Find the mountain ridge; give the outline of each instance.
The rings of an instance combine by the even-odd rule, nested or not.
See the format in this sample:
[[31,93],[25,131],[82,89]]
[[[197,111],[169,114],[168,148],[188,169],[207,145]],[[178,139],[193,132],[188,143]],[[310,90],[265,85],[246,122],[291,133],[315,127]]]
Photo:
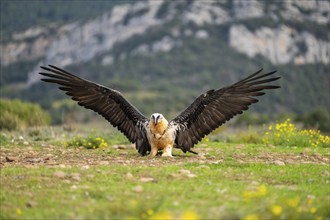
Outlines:
[[[48,26],[34,26],[23,31],[12,32],[10,40],[1,42],[2,95],[9,97],[18,97],[44,103],[49,109],[50,105],[36,98],[41,89],[59,94],[53,90],[34,83],[40,78],[38,74],[40,65],[53,64],[70,70],[92,80],[100,80],[125,91],[153,92],[159,90],[171,95],[177,94],[178,100],[183,100],[186,95],[193,97],[197,95],[195,90],[199,91],[219,86],[217,82],[226,85],[262,67],[268,70],[278,69],[284,80],[282,92],[272,94],[259,111],[276,112],[291,111],[301,113],[319,105],[328,108],[329,98],[325,91],[329,90],[329,31],[328,27],[330,20],[329,9],[330,5],[329,1],[287,1],[283,2],[253,1],[236,1],[227,1],[152,1],[122,2],[92,19],[80,20],[63,24],[52,23]],[[161,100],[172,105],[172,109],[162,105],[166,112],[176,112],[184,105],[162,96]],[[148,109],[157,98],[140,99],[138,95],[131,98]],[[13,89],[18,82],[30,86],[20,91]],[[305,86],[308,99],[303,100],[299,86]],[[174,93],[169,85],[180,87]],[[56,95],[55,100],[65,96]],[[270,106],[274,102],[274,107]],[[150,103],[145,105],[140,103]]]

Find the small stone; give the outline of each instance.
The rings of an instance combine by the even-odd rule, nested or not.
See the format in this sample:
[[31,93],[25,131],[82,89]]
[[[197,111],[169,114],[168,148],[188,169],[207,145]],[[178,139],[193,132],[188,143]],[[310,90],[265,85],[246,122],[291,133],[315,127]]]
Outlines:
[[198,166],[198,168],[203,169],[210,169],[210,167],[208,166],[203,164],[203,165]]
[[9,162],[13,162],[18,160],[18,158],[16,157],[6,156],[6,161]]
[[26,207],[31,208],[35,207],[37,204],[35,201],[29,201],[26,203]]
[[126,173],[126,178],[131,179],[134,177],[131,173],[127,172],[129,173]]
[[150,177],[142,177],[141,179],[140,177],[140,182],[145,182],[143,183],[147,182],[151,182],[155,181],[155,179]]
[[284,166],[286,164],[284,162],[279,160],[275,160],[273,163],[273,164],[281,166]]
[[192,173],[190,172],[192,171],[181,169],[183,170],[179,170],[179,176],[180,174],[185,176],[189,178],[193,178],[197,176],[196,175]]
[[139,193],[143,192],[143,187],[139,185],[134,187],[133,186],[133,191],[137,193]]
[[241,145],[238,145],[234,148],[238,149],[242,149],[246,146],[243,144],[239,144]]
[[109,161],[101,161],[100,160],[99,165],[109,165],[110,164]]
[[53,176],[59,178],[65,178],[66,177],[66,173],[65,173],[62,171],[57,171],[53,173]]
[[72,178],[73,180],[78,182],[82,180],[81,179],[79,176],[73,176]]
[[128,148],[124,145],[118,145],[118,149],[125,149]]
[[106,199],[109,201],[113,201],[114,199],[114,197],[109,195],[110,196],[106,196]]
[[42,158],[34,158],[26,160],[27,162],[34,163],[38,163],[42,162]]
[[271,148],[275,148],[277,147],[271,144],[267,144],[267,147]]
[[173,204],[174,206],[178,206],[180,203],[178,201],[174,201]]
[[179,169],[179,173],[184,174],[186,175],[192,173],[188,170],[181,169],[180,171]]
[[81,181],[81,178],[79,173],[72,173],[71,176],[72,179],[76,181]]
[[92,179],[96,178],[94,177],[96,176],[92,174],[88,174],[87,177],[87,178]]
[[251,185],[259,185],[261,184],[257,181],[253,181],[252,180]]
[[330,175],[329,171],[324,171],[324,173],[323,171],[321,175],[324,176],[330,176]]
[[193,178],[197,176],[197,175],[191,173],[186,175],[186,176],[190,178]]
[[90,168],[90,166],[89,165],[85,165],[80,168],[86,170]]
[[113,145],[114,150],[115,149],[118,149],[123,150],[121,149],[126,149],[126,146],[124,145]]

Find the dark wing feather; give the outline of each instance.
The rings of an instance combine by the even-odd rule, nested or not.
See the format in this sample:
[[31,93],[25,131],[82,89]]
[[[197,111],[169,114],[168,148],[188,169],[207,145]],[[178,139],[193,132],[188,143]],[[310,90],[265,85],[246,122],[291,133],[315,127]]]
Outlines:
[[262,69],[240,81],[230,86],[215,90],[211,90],[201,95],[184,111],[170,122],[172,125],[177,126],[176,141],[177,146],[185,152],[191,150],[202,138],[233,117],[238,114],[241,114],[244,110],[248,110],[248,106],[259,101],[254,96],[261,96],[265,94],[262,90],[273,89],[279,88],[279,86],[268,85],[263,83],[268,83],[279,79],[281,77],[273,77],[269,78],[269,76],[273,75],[276,71],[260,75]]
[[145,155],[147,151],[150,151],[150,146],[146,137],[146,132],[143,125],[149,120],[144,116],[130,103],[119,92],[80,78],[66,71],[54,66],[45,67],[41,66],[42,69],[49,72],[40,72],[40,74],[47,77],[42,79],[42,81],[62,85],[58,88],[65,91],[67,95],[71,96],[73,100],[78,102],[78,104],[88,109],[90,109],[100,114],[127,137],[132,143],[136,143],[136,146],[140,154]]

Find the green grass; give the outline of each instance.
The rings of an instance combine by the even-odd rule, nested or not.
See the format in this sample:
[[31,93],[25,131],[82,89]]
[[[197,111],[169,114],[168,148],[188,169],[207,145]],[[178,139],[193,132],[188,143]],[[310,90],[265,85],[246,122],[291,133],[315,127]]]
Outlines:
[[[329,219],[329,200],[330,196],[329,183],[329,149],[320,147],[308,148],[273,146],[268,146],[261,144],[242,144],[205,141],[195,148],[199,155],[185,154],[176,150],[174,159],[157,157],[153,159],[138,156],[136,150],[127,144],[124,150],[111,146],[94,149],[86,149],[82,147],[65,147],[62,140],[70,140],[70,136],[63,137],[64,130],[53,129],[53,139],[41,138],[35,140],[35,136],[28,136],[32,132],[2,134],[1,159],[1,191],[0,196],[1,210],[0,219],[158,219],[170,218],[175,219],[324,219]],[[112,144],[119,144],[123,139],[121,135],[113,133],[108,141]],[[16,157],[14,162],[6,162],[6,157]],[[17,137],[22,135],[27,144],[22,143]],[[61,170],[66,176],[60,177],[55,174]],[[42,129],[40,136],[48,134],[47,129]],[[277,161],[286,163],[280,166]]]

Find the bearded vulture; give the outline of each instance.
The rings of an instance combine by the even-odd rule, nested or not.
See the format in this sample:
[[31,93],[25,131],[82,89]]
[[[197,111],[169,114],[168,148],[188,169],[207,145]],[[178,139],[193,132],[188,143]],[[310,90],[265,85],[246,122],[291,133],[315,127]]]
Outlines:
[[162,156],[172,157],[172,151],[173,147],[181,149],[184,153],[189,152],[196,153],[191,149],[204,137],[237,114],[241,114],[244,110],[248,110],[249,105],[259,101],[254,96],[261,96],[265,94],[262,90],[279,88],[279,86],[265,84],[279,79],[281,77],[273,77],[274,71],[264,74],[260,74],[262,69],[240,81],[229,86],[216,90],[212,89],[201,95],[185,110],[171,121],[167,121],[163,115],[159,113],[155,113],[148,119],[136,108],[119,92],[113,89],[83,79],[53,65],[47,67],[41,66],[44,71],[39,74],[48,77],[42,79],[43,81],[60,85],[59,89],[63,90],[75,101],[81,106],[94,111],[101,115],[128,138],[131,143],[135,143],[137,151],[143,156],[148,154],[152,157],[156,156],[159,150],[162,150]]

